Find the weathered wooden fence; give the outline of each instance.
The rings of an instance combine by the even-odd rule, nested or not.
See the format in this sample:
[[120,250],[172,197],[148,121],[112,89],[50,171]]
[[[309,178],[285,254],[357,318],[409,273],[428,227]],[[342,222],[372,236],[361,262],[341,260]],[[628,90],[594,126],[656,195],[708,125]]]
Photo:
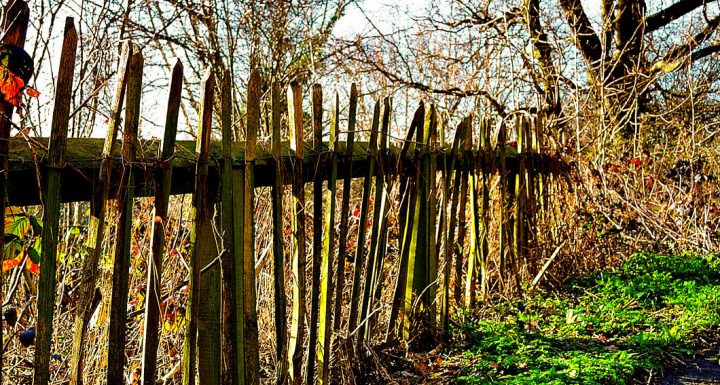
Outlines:
[[[394,338],[409,338],[419,327],[441,335],[448,330],[451,307],[469,307],[486,298],[497,281],[504,287],[518,285],[519,266],[528,264],[536,214],[543,209],[546,181],[561,163],[542,153],[542,123],[522,116],[510,124],[469,116],[456,128],[452,142],[434,107],[420,103],[403,141],[389,137],[393,103],[387,97],[374,105],[369,142],[356,142],[358,89],[351,85],[345,143],[340,142],[340,101],[336,94],[327,125],[321,86],[312,86],[312,110],[307,118],[302,109],[302,88],[294,82],[288,86],[285,101],[279,84],[270,84],[270,112],[266,119],[272,134],[271,148],[260,148],[256,139],[262,120],[260,105],[261,77],[253,71],[249,80],[245,142],[232,142],[230,74],[206,72],[202,80],[200,117],[196,144],[175,141],[183,75],[179,61],[172,70],[163,143],[141,141],[137,138],[144,61],[139,46],[125,45],[106,139],[66,139],[77,38],[72,19],[67,19],[57,82],[51,134],[46,150],[41,139],[9,138],[9,122],[3,119],[0,143],[4,187],[11,205],[44,205],[34,384],[48,383],[56,292],[56,255],[60,202],[90,201],[89,235],[79,284],[70,369],[72,385],[83,383],[84,348],[106,221],[106,201],[116,199],[119,212],[115,228],[108,351],[107,384],[124,384],[128,280],[133,198],[154,195],[143,338],[142,384],[155,384],[160,320],[160,292],[169,195],[193,194],[189,288],[183,357],[183,384],[256,384],[260,381],[258,333],[257,319],[254,191],[257,186],[271,186],[275,333],[278,383],[329,383],[334,346],[340,339],[356,346]],[[292,244],[284,245],[284,189],[289,183],[292,195],[291,213]],[[351,274],[347,274],[349,220],[358,222],[358,234]],[[358,212],[350,214],[351,182],[353,178],[363,181]],[[286,103],[289,141],[281,139],[281,103]],[[306,184],[312,183],[312,221],[308,219]],[[220,121],[221,142],[211,142],[213,121]],[[306,249],[306,227],[313,229],[311,247]],[[341,202],[337,203],[337,179],[343,180]],[[212,222],[218,223],[220,242],[216,241]],[[123,139],[118,143],[116,136],[123,121]],[[305,124],[311,125],[313,135],[306,134]],[[329,132],[329,141],[323,142],[323,132]]]

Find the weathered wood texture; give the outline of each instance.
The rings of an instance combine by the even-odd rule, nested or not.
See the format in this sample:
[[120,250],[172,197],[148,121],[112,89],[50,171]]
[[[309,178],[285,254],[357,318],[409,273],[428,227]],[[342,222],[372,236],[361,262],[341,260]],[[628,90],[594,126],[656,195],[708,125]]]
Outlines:
[[[155,183],[157,187],[155,194],[151,244],[151,255],[148,262],[147,281],[147,304],[145,308],[145,317],[143,337],[142,375],[141,384],[146,385],[155,385],[157,354],[158,354],[161,293],[162,264],[165,244],[165,227],[168,222],[167,216],[172,176],[172,167],[157,167],[155,175]],[[173,67],[172,72],[167,107],[164,138],[160,155],[160,162],[167,164],[174,155],[179,111],[180,107],[182,89],[183,67],[178,60]]]
[[[61,202],[87,201],[92,199],[93,185],[97,186],[101,180],[99,172],[102,161],[103,139],[69,138],[67,148],[65,165],[62,169],[62,182],[75,187],[61,191]],[[21,138],[10,138],[8,198],[10,205],[19,206],[36,205],[40,203],[34,163],[26,142]],[[158,167],[166,167],[167,163],[158,159],[160,140],[140,140],[138,147],[138,161],[133,164],[136,181],[136,197],[154,196],[154,175]],[[182,140],[176,143],[176,155],[169,163],[173,170],[170,195],[187,194],[194,192],[194,142]],[[367,177],[370,155],[367,142],[354,142],[350,157],[339,156],[337,178],[344,179],[348,174],[352,178]],[[255,187],[273,186],[275,180],[275,165],[273,157],[263,143],[258,143],[257,157],[254,166],[256,176]],[[219,173],[223,160],[221,142],[210,142],[208,184],[215,192],[219,187]],[[306,146],[302,164],[304,184],[313,181],[319,155]],[[539,166],[538,172],[544,169],[561,171],[567,167],[558,159],[545,155],[532,153],[524,156],[534,159],[534,164]],[[234,142],[231,156],[234,170],[245,169],[244,143]],[[107,198],[114,198],[122,170],[120,165],[112,164]],[[401,148],[391,143],[387,154],[379,154],[380,162],[387,165],[397,162]],[[283,151],[278,159],[283,170],[292,170],[294,162],[287,152],[287,142],[283,142]],[[518,155],[512,147],[506,150],[507,169],[511,172],[517,168]],[[413,157],[403,156],[400,163],[400,170],[392,170],[397,173],[413,170]],[[45,176],[48,162],[41,149],[36,147],[41,175]],[[446,157],[450,159],[453,155],[449,148],[438,149],[437,161],[439,168]],[[283,184],[291,184],[293,173],[282,173],[281,178]],[[338,143],[335,151],[341,154],[346,152],[346,143]],[[110,159],[121,159],[114,145],[113,155]],[[35,138],[41,143],[48,138]],[[456,167],[462,167],[461,162],[456,162]],[[327,150],[325,142],[322,147]]]
[[64,40],[61,50],[60,61],[52,120],[51,138],[48,143],[49,148],[47,177],[44,190],[45,201],[42,238],[42,253],[41,257],[43,265],[40,275],[38,297],[37,340],[33,384],[47,384],[50,380],[50,372],[51,344],[53,332],[53,314],[55,309],[56,265],[60,208],[61,174],[59,168],[64,165],[72,88],[77,47],[77,36],[73,19],[68,16],[65,26]]

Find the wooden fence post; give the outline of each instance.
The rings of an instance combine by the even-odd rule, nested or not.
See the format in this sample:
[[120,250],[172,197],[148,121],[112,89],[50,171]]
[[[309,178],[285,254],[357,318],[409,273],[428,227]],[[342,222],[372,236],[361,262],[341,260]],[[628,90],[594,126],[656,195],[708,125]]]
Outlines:
[[413,211],[410,209],[415,206],[415,202],[417,193],[417,186],[414,180],[409,177],[404,171],[404,160],[410,149],[414,147],[415,132],[417,128],[422,122],[424,115],[424,105],[422,102],[415,113],[410,127],[408,131],[395,167],[395,171],[400,176],[399,189],[399,193],[403,195],[399,215],[399,225],[400,234],[402,238],[400,244],[400,260],[396,280],[396,284],[393,296],[393,300],[386,335],[386,341],[390,340],[396,337],[396,325],[401,309],[405,309],[405,292],[408,269],[408,261],[412,236]]
[[365,246],[367,235],[367,222],[369,207],[369,201],[372,178],[375,172],[376,155],[378,132],[379,107],[376,102],[373,118],[373,125],[371,129],[369,145],[368,151],[370,155],[367,174],[363,178],[363,188],[360,211],[358,229],[356,253],[354,261],[353,282],[351,294],[350,312],[348,328],[348,334],[350,335],[354,333],[358,323],[360,303],[360,292],[363,266],[366,260],[365,251]]
[[[332,352],[331,337],[332,302],[331,300],[333,255],[334,243],[336,196],[337,158],[335,151],[339,121],[339,95],[335,93],[335,102],[330,129],[330,134],[328,148],[328,158],[331,165],[331,170],[328,181],[327,188],[330,195],[329,204],[326,210],[324,231],[325,235],[322,253],[319,322],[318,370],[317,385],[329,385],[329,365]],[[339,258],[337,263],[344,263]]]
[[[455,244],[455,229],[457,222],[457,210],[459,203],[461,171],[455,171],[455,165],[460,162],[459,151],[461,143],[465,138],[467,126],[464,121],[457,127],[450,153],[451,160],[449,166],[443,170],[444,187],[444,191],[443,197],[450,202],[449,210],[450,214],[445,231],[444,245],[443,250],[445,261],[443,291],[443,305],[441,317],[443,330],[446,334],[449,330],[450,286],[451,281],[450,276]],[[441,206],[445,211],[447,203],[443,203]],[[454,185],[452,180],[454,174]],[[449,157],[446,153],[445,158]]]
[[73,342],[69,367],[70,373],[70,385],[82,385],[83,365],[83,357],[86,331],[93,309],[91,308],[94,295],[97,276],[97,266],[102,250],[102,244],[105,221],[106,202],[109,194],[110,175],[112,168],[112,157],[116,139],[120,117],[125,97],[125,93],[128,77],[130,55],[132,48],[131,44],[126,43],[120,60],[118,72],[120,76],[115,90],[115,100],[110,117],[102,154],[102,159],[97,182],[93,187],[93,198],[91,205],[87,245],[88,245],[88,252],[83,261],[81,276],[81,281],[78,288],[78,298],[73,331]]
[[288,353],[288,372],[292,383],[298,385],[302,383],[302,367],[305,313],[305,269],[306,265],[305,242],[305,200],[303,174],[303,128],[302,95],[299,83],[293,82],[288,89],[288,115],[290,138],[290,149],[294,156],[293,165],[293,177],[292,190],[294,203],[292,216],[293,244],[293,261],[292,266],[293,282],[293,300],[290,335]]
[[498,187],[499,202],[498,221],[499,228],[498,232],[499,238],[499,259],[500,275],[504,283],[510,279],[512,273],[508,273],[508,259],[510,259],[509,253],[511,253],[509,245],[509,224],[507,212],[508,196],[507,190],[508,188],[506,170],[505,147],[507,138],[504,120],[499,120],[498,125],[497,142],[494,157],[498,159],[498,176],[499,180]]
[[516,124],[516,130],[517,134],[516,141],[518,160],[518,169],[515,175],[514,186],[514,197],[515,201],[514,210],[513,247],[514,251],[513,268],[514,272],[513,289],[518,289],[520,284],[519,270],[521,257],[525,265],[527,263],[525,249],[525,241],[526,235],[524,231],[525,227],[525,220],[526,190],[525,180],[526,166],[524,156],[526,151],[527,129],[527,121],[522,117],[518,117]]
[[232,117],[232,75],[229,69],[225,69],[220,89],[221,93],[221,113],[222,147],[223,160],[221,171],[221,204],[222,252],[221,256],[222,306],[221,334],[222,338],[222,358],[221,379],[223,384],[232,385],[243,383],[240,377],[245,375],[238,372],[238,350],[236,309],[238,300],[236,296],[236,272],[234,246],[233,200],[233,173],[232,144],[233,140]]
[[37,385],[44,385],[49,383],[50,379],[49,367],[51,355],[52,336],[54,328],[53,321],[53,314],[55,307],[56,273],[56,262],[60,205],[61,179],[61,172],[65,165],[65,155],[72,89],[77,46],[77,35],[72,17],[66,17],[64,39],[62,46],[54,100],[51,135],[48,145],[47,177],[43,195],[45,197],[42,236],[42,263],[40,274],[37,307],[38,312],[37,321],[37,339],[35,354],[33,383]]
[[276,352],[278,365],[276,369],[277,385],[285,385],[287,376],[286,354],[287,344],[285,278],[285,263],[283,213],[283,204],[282,200],[284,191],[281,152],[281,92],[277,79],[272,81],[271,96],[272,149],[275,175],[272,191],[273,221],[274,291],[274,305],[276,336]]
[[323,238],[323,185],[323,179],[324,169],[322,147],[322,116],[323,112],[322,101],[322,87],[318,84],[314,84],[312,88],[313,141],[314,151],[317,155],[317,160],[315,164],[315,172],[313,186],[313,248],[311,294],[311,308],[307,359],[305,379],[308,384],[314,383],[315,364],[317,343],[319,308],[320,286],[320,278],[322,258]]
[[493,163],[490,140],[490,126],[489,121],[481,118],[480,123],[479,141],[480,157],[480,165],[482,172],[482,177],[481,194],[482,204],[480,217],[481,227],[481,242],[479,254],[480,260],[480,274],[481,296],[482,300],[486,300],[488,295],[489,283],[489,268],[488,264],[489,256],[489,231],[490,221],[489,217],[490,209],[490,182],[493,176]]
[[[415,184],[410,195],[414,197],[414,205],[408,206],[408,223],[412,217],[412,224],[407,224],[405,241],[408,246],[407,268],[404,295],[404,308],[403,337],[407,339],[410,334],[412,315],[416,297],[421,295],[427,285],[426,279],[427,269],[426,271],[427,245],[424,229],[427,218],[423,215],[427,205],[427,189],[426,185],[427,175],[423,166],[424,146],[420,146],[420,148],[415,150]],[[416,136],[420,142],[425,138],[424,129],[425,106],[422,101],[412,124],[415,126]]]
[[108,360],[107,378],[108,384],[118,384],[124,382],[125,350],[125,335],[127,319],[128,288],[132,231],[132,215],[135,185],[132,167],[136,157],[137,136],[140,114],[140,104],[142,89],[143,57],[139,47],[135,46],[129,63],[130,68],[127,85],[125,122],[122,145],[123,177],[118,188],[117,205],[119,214],[116,227],[112,287],[110,306],[110,319],[108,343],[108,355],[113,360]]
[[248,84],[246,137],[245,176],[243,219],[244,251],[243,287],[244,293],[243,305],[244,311],[244,337],[245,343],[244,347],[245,363],[245,383],[251,385],[259,385],[259,363],[258,330],[256,309],[255,256],[254,192],[255,178],[254,168],[256,156],[256,142],[257,134],[260,124],[260,95],[261,79],[258,70],[253,67]]
[[[208,191],[208,164],[215,82],[213,71],[209,68],[205,71],[201,84],[201,104],[200,125],[197,133],[195,189],[191,214],[192,219],[190,241],[192,251],[191,258],[188,302],[186,308],[186,330],[183,357],[183,385],[191,385],[195,383],[196,370],[195,361],[198,357],[199,383],[212,385],[219,383],[220,367],[219,359],[220,353],[219,318],[219,288],[219,270],[215,265],[216,250],[213,237],[212,223],[213,211],[212,198]],[[200,349],[200,354],[196,355],[197,344]]]
[[478,174],[477,166],[473,152],[473,115],[467,116],[468,128],[465,144],[465,149],[466,155],[469,159],[468,181],[470,213],[470,229],[468,253],[467,272],[465,283],[466,287],[465,294],[465,305],[468,309],[475,303],[476,297],[478,265],[479,260],[478,255],[478,241],[480,237],[478,197],[477,191],[478,185]]
[[[373,177],[375,181],[374,185],[375,195],[373,206],[373,215],[370,239],[370,248],[366,262],[366,266],[362,286],[362,297],[360,305],[359,323],[357,337],[357,345],[359,350],[365,337],[366,325],[371,307],[371,290],[376,262],[376,252],[378,245],[378,239],[380,232],[380,223],[383,218],[380,206],[381,197],[383,192],[383,181],[384,179],[382,171],[378,173],[373,172],[375,167],[378,164],[379,156],[377,147],[380,116],[380,103],[376,102],[374,107],[371,130],[371,137],[369,151],[369,158],[370,164],[369,171],[365,179],[365,185],[367,188],[363,190],[363,206],[370,198],[370,184]],[[365,238],[365,232],[361,230],[358,237],[358,247],[360,247],[360,242],[364,242]],[[361,263],[356,256],[356,271],[361,272]],[[354,277],[361,277],[357,273]],[[361,222],[360,229],[363,229]],[[357,283],[360,285],[360,278]]]
[[464,240],[467,233],[466,220],[468,194],[470,161],[466,143],[472,140],[472,133],[470,121],[467,118],[463,120],[464,130],[464,134],[461,145],[462,151],[462,167],[460,174],[459,202],[457,215],[458,221],[458,232],[457,241],[455,244],[455,278],[454,297],[456,306],[463,304],[462,300],[463,264]]
[[380,134],[379,156],[386,162],[378,162],[382,177],[381,194],[379,200],[376,198],[376,206],[380,201],[380,228],[374,242],[378,242],[375,251],[371,255],[375,263],[374,274],[371,278],[371,292],[369,309],[366,316],[367,320],[365,339],[371,330],[373,315],[373,303],[380,300],[382,289],[382,269],[384,265],[384,261],[387,248],[388,236],[388,223],[387,219],[390,204],[389,199],[389,195],[392,189],[392,181],[389,167],[390,167],[388,147],[390,123],[390,118],[392,107],[390,98],[386,97],[383,102],[384,106]]
[[426,305],[429,309],[429,314],[430,324],[435,326],[437,321],[437,310],[436,301],[438,269],[438,255],[436,247],[436,239],[433,229],[437,224],[437,157],[436,153],[437,141],[437,112],[435,106],[432,104],[427,118],[425,143],[428,153],[425,167],[428,199],[427,203],[426,216],[427,220],[425,230],[427,242],[427,285],[425,289],[427,296]]
[[335,276],[337,281],[335,295],[335,314],[333,322],[333,329],[336,334],[340,331],[342,318],[342,294],[345,284],[345,264],[348,259],[347,250],[347,240],[349,213],[349,205],[352,180],[352,164],[351,160],[354,148],[354,140],[356,120],[358,91],[355,83],[352,83],[350,93],[348,123],[348,129],[346,143],[346,147],[343,156],[344,163],[348,165],[348,171],[343,181],[343,190],[341,206],[338,248],[338,262]]
[[161,292],[162,267],[165,243],[165,234],[170,191],[172,179],[172,170],[170,162],[175,152],[175,145],[179,112],[182,92],[183,68],[182,64],[178,59],[172,68],[167,107],[164,136],[159,162],[155,171],[155,194],[151,244],[151,257],[148,262],[147,283],[147,291],[143,340],[142,373],[141,385],[154,385],[157,370],[156,366],[158,353]]

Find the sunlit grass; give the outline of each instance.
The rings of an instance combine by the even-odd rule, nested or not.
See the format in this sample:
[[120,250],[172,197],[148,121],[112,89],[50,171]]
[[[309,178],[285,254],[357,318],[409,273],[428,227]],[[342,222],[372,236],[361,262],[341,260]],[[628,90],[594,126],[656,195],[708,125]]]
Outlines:
[[688,254],[665,256],[644,253],[634,255],[619,271],[599,273],[573,281],[558,295],[545,293],[494,308],[492,317],[460,316],[460,327],[455,330],[455,337],[469,342],[465,355],[468,365],[454,381],[458,384],[623,384],[661,370],[668,356],[692,353],[691,345],[696,336],[720,325],[720,309],[717,305],[720,297],[720,259],[714,256],[705,257]]

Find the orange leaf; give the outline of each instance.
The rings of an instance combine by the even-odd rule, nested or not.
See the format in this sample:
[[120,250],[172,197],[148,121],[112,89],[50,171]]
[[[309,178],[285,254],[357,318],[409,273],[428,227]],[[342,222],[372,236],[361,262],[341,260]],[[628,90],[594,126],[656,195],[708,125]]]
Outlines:
[[6,272],[19,265],[22,261],[24,255],[23,253],[19,253],[16,257],[2,262],[2,272]]
[[26,264],[26,268],[34,275],[38,276],[40,272],[40,268],[38,264],[34,263],[30,258],[28,258]]
[[2,83],[0,83],[0,91],[4,96],[5,100],[15,106],[18,106],[20,103],[20,94],[24,86],[24,82],[20,78],[13,74],[5,68],[4,71],[0,70],[0,72],[5,72],[4,76],[0,76],[0,79],[3,79]]
[[33,98],[37,98],[40,96],[40,92],[35,89],[30,87],[26,87],[25,90],[26,95]]

